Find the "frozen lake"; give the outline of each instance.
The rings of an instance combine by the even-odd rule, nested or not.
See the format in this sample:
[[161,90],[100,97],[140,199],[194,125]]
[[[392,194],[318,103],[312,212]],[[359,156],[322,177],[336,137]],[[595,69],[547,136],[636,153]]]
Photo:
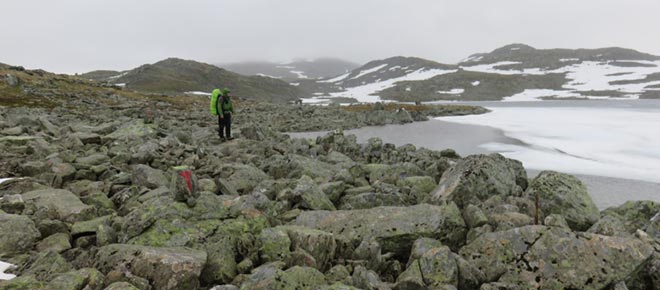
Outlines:
[[[600,207],[618,204],[629,199],[651,199],[660,201],[660,100],[613,101],[609,100],[573,101],[562,100],[537,102],[487,102],[469,103],[490,108],[491,114],[439,118],[430,121],[410,124],[362,128],[346,132],[358,135],[358,140],[363,142],[372,137],[378,137],[387,142],[399,145],[410,143],[420,147],[440,150],[448,148],[454,149],[461,155],[496,152],[521,161],[532,174],[540,170],[553,170],[580,175],[591,190],[597,190],[609,197],[601,199]],[[313,137],[323,133],[292,134],[296,137]]]

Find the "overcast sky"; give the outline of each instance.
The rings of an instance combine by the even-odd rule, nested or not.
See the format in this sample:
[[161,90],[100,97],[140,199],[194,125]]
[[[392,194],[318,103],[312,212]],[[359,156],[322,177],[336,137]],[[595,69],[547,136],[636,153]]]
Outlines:
[[171,56],[213,63],[220,63],[253,60],[287,61],[296,58],[337,57],[360,63],[397,55],[416,56],[447,63],[455,63],[473,53],[489,51],[509,43],[525,43],[538,48],[587,48],[622,46],[660,55],[659,18],[660,0],[338,0],[35,0],[19,0],[2,2],[0,62],[58,72],[72,73],[100,69],[126,70],[145,63],[152,63]]

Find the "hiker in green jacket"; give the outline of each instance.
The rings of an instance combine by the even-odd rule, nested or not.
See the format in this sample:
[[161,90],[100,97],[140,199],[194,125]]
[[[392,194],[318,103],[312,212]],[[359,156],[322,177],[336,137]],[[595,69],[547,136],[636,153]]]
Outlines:
[[[219,89],[214,90],[211,101],[212,105],[211,112],[213,112],[215,108],[215,114],[218,115],[219,132],[219,136],[223,141],[232,140],[231,131],[232,115],[234,111],[233,109],[233,105],[230,98],[230,90],[226,87],[221,93]],[[215,98],[215,105],[214,103]]]

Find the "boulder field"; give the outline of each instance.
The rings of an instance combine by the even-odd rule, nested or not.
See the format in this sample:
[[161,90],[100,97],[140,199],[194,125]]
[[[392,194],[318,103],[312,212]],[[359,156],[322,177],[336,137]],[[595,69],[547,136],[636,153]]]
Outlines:
[[[145,103],[137,102],[119,108],[87,107],[59,107],[54,109],[0,108],[0,177],[15,177],[0,183],[0,260],[16,265],[9,271],[18,277],[0,282],[0,289],[125,290],[132,289],[147,290],[212,289],[216,290],[301,289],[332,290],[489,289],[660,289],[660,204],[638,200],[599,212],[582,182],[570,175],[546,170],[531,180],[520,162],[496,154],[461,157],[452,150],[435,151],[408,145],[396,147],[376,138],[359,145],[354,137],[335,131],[314,140],[292,139],[281,133],[295,128],[320,129],[328,109],[279,105],[254,105],[237,112],[234,141],[219,142],[214,119],[203,110],[184,110],[161,102],[147,105],[154,110],[145,115]],[[282,112],[296,112],[315,121],[302,125],[280,120]]]

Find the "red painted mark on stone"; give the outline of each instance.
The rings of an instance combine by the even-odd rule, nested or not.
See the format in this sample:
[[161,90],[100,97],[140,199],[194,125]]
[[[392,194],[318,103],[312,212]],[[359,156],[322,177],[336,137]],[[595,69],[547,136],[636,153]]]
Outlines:
[[192,194],[193,189],[192,186],[191,178],[192,174],[190,170],[187,170],[180,172],[180,176],[182,176],[183,177],[190,192]]

